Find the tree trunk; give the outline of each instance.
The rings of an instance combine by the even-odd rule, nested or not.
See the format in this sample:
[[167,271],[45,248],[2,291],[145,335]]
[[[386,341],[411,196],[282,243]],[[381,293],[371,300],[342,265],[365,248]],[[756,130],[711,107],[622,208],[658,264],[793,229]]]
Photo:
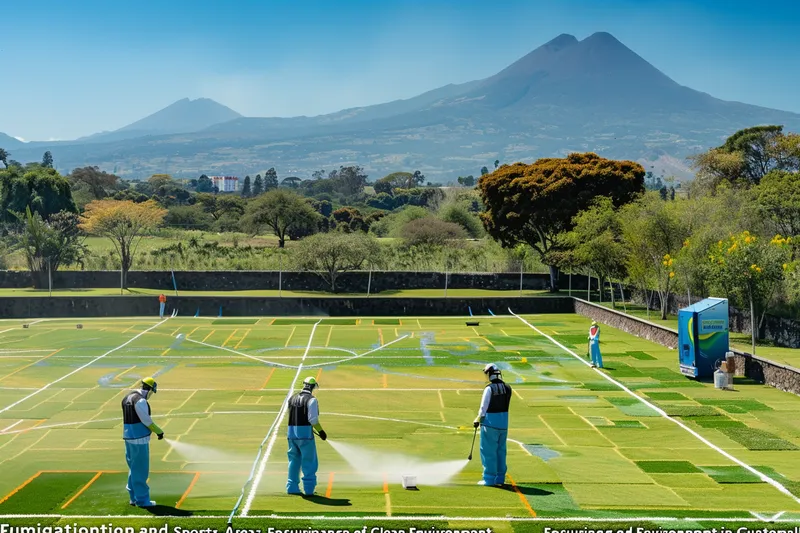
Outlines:
[[612,307],[612,308],[616,310],[616,304],[614,291],[613,281],[609,282]]
[[667,313],[669,293],[666,293],[666,295],[659,293],[660,304],[661,320],[667,320]]
[[279,248],[284,248],[285,246],[285,238],[279,237]]
[[754,300],[752,295],[752,291],[750,291],[750,311],[751,331],[752,351],[752,355],[756,355],[756,332],[757,328],[756,323],[756,319],[754,305]]
[[550,292],[558,292],[558,285],[559,271],[558,267],[553,265],[549,265],[550,281],[550,289],[549,287]]

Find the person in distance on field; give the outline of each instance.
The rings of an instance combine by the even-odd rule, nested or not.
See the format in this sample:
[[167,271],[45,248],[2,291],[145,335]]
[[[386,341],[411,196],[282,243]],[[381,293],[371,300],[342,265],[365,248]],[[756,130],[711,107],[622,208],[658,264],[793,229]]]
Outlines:
[[166,297],[163,293],[159,295],[159,303],[160,311],[159,309],[160,318],[164,319],[163,318],[165,309],[166,299]]
[[[318,404],[312,393],[319,385],[314,377],[308,377],[304,380],[302,391],[292,396],[289,401],[288,454],[289,463],[288,468],[287,494],[304,494],[308,496],[313,496],[317,481],[318,458],[314,435],[314,429],[323,441],[327,439],[327,435],[320,424]],[[303,493],[300,490],[300,472],[302,468]]]
[[478,485],[502,487],[504,485],[507,468],[506,456],[508,427],[508,414],[512,391],[511,387],[503,381],[500,369],[494,364],[487,364],[483,371],[489,381],[484,389],[478,416],[474,422],[474,428],[481,427],[480,450],[481,459],[483,466],[483,478]]
[[150,500],[150,491],[147,482],[149,475],[149,463],[150,459],[149,448],[150,437],[152,433],[156,434],[159,440],[164,439],[164,433],[158,425],[152,421],[150,405],[147,400],[157,392],[157,384],[152,376],[142,379],[141,389],[131,391],[122,401],[123,421],[123,438],[125,442],[126,460],[129,470],[129,474],[126,488],[129,494],[129,505],[146,508],[155,506],[157,502]]
[[603,368],[603,364],[602,357],[599,346],[600,338],[600,328],[596,321],[593,321],[589,330],[589,338],[590,352],[592,363],[592,367],[599,368]]

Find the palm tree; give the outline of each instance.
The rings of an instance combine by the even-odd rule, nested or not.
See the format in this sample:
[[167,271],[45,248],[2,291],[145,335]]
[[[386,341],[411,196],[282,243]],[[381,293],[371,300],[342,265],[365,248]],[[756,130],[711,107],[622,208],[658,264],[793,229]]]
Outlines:
[[0,149],[0,161],[4,164],[5,168],[8,168],[8,156],[10,155],[5,149],[1,148]]

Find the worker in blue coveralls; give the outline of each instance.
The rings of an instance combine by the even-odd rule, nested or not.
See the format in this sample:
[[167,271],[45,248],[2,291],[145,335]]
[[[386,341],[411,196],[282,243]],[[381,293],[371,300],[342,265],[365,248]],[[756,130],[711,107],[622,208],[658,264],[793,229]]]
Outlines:
[[602,356],[600,350],[599,344],[600,340],[600,329],[596,321],[593,321],[590,327],[588,341],[589,339],[590,352],[592,363],[592,367],[597,368],[603,368]]
[[501,372],[495,364],[487,364],[483,371],[489,381],[484,389],[478,415],[474,422],[474,428],[481,427],[480,450],[481,459],[483,466],[483,479],[477,484],[488,486],[502,487],[505,483],[507,468],[506,458],[508,426],[508,414],[512,391],[511,387],[503,382]]
[[142,380],[140,389],[132,391],[122,399],[123,422],[123,438],[125,442],[126,454],[126,460],[129,470],[129,474],[126,488],[129,494],[129,505],[146,508],[155,506],[157,502],[150,500],[150,491],[147,482],[149,475],[149,445],[151,433],[155,433],[160,441],[164,438],[164,433],[161,429],[151,418],[151,411],[148,399],[157,392],[157,384],[152,377],[147,377]]
[[[327,435],[319,422],[319,411],[317,399],[313,395],[313,391],[319,386],[315,378],[309,376],[303,381],[303,390],[292,396],[289,401],[288,454],[289,463],[288,467],[287,494],[304,494],[308,496],[313,496],[317,481],[318,458],[314,435],[314,429],[323,441],[327,439]],[[304,492],[300,491],[300,475],[301,469],[303,474],[302,480]]]

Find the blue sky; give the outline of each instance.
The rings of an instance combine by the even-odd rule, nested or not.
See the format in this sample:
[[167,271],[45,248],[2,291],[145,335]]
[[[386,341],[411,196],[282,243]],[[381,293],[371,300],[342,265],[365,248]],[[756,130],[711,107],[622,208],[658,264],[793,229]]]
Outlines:
[[571,33],[580,40],[597,31],[608,31],[678,82],[721,98],[800,112],[800,2],[721,0],[690,1],[620,0],[385,0],[295,1],[245,0],[213,1],[159,0],[2,0],[3,30],[0,34],[0,103],[0,132],[30,140],[67,139],[121,127],[184,97],[210,97],[248,116],[313,115],[414,96],[435,87],[487,77],[561,33]]

